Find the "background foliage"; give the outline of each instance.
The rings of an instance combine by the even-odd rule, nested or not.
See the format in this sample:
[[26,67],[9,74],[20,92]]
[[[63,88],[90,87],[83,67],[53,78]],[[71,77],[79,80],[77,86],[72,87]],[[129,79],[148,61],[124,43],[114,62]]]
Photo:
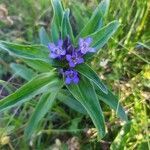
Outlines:
[[[150,59],[149,54],[150,48],[149,46],[150,42],[149,38],[150,34],[148,22],[150,22],[148,15],[150,6],[148,0],[135,0],[131,1],[127,0],[113,0],[111,2],[109,11],[106,20],[106,24],[114,19],[120,20],[121,26],[115,35],[95,58],[91,64],[94,69],[104,81],[114,92],[119,97],[120,101],[125,108],[131,121],[129,124],[124,125],[124,123],[117,119],[115,113],[109,109],[106,105],[102,105],[106,120],[108,133],[107,134],[103,141],[97,142],[93,125],[88,117],[80,114],[59,102],[57,101],[58,104],[54,106],[51,112],[43,118],[43,121],[39,128],[45,128],[38,135],[35,140],[30,142],[28,146],[23,139],[23,132],[26,126],[25,125],[37,102],[36,99],[21,106],[15,108],[10,111],[5,113],[3,118],[0,118],[0,149],[19,149],[23,147],[26,149],[32,148],[33,149],[55,149],[67,149],[67,147],[77,149],[128,149],[137,149],[146,150],[150,148],[148,131],[149,117],[149,98],[150,93],[149,89],[150,83]],[[49,0],[25,0],[20,2],[20,0],[0,0],[0,39],[9,41],[13,41],[21,43],[27,43],[27,41],[31,41],[33,43],[38,42],[38,30],[41,25],[48,29],[50,25],[52,14],[52,9]],[[0,98],[4,97],[18,88],[27,80],[31,78],[33,72],[29,67],[23,68],[22,67],[23,62],[17,59],[14,60],[5,53],[0,53]],[[98,3],[98,1],[91,1],[85,0],[83,1],[63,0],[64,5],[72,9],[71,13],[82,14],[82,21],[79,22],[82,27],[87,20]],[[73,16],[72,21],[75,30],[80,30],[74,24]],[[22,77],[22,70],[29,73]],[[15,62],[18,64],[13,64],[10,62]],[[17,70],[22,69],[21,72]]]

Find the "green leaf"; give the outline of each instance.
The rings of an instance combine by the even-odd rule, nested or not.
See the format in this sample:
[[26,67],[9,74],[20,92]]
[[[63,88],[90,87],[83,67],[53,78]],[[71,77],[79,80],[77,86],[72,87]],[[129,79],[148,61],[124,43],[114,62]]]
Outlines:
[[114,33],[115,33],[119,26],[119,22],[117,21],[112,21],[112,22],[105,26],[99,30],[98,30],[94,33],[88,36],[91,37],[93,39],[92,46],[93,47],[97,48],[95,49],[98,50],[104,46],[108,41]]
[[49,62],[49,56],[48,58],[49,52],[49,51],[47,47],[40,45],[39,46],[35,45],[23,45],[15,44],[8,42],[0,41],[0,49],[4,50],[10,53],[10,55],[11,55],[21,58],[36,60],[40,60],[42,61]]
[[100,8],[101,12],[101,18],[98,25],[98,28],[101,28],[103,25],[103,23],[108,11],[110,3],[110,0],[103,0],[101,3],[101,10]]
[[44,72],[50,72],[53,68],[50,64],[42,61],[38,60],[24,59],[23,61],[29,66],[35,70],[41,73]]
[[63,85],[62,82],[59,82],[58,86],[57,84],[55,89],[53,92],[52,90],[50,94],[49,92],[45,94],[43,94],[43,95],[40,99],[35,109],[35,110],[30,119],[27,127],[25,131],[25,136],[28,140],[30,138],[36,129],[38,125],[41,120],[50,109],[51,109],[56,97],[58,92],[62,86]]
[[109,5],[110,1],[109,3],[110,0],[103,0],[97,7],[93,13],[90,19],[80,33],[77,37],[76,40],[77,41],[79,37],[85,37],[89,35],[90,34],[91,34],[96,31],[99,25],[99,22],[103,19],[106,14],[106,13],[108,10]]
[[120,117],[122,120],[127,121],[128,121],[127,115],[126,114],[123,108],[120,104],[117,98],[112,94],[110,90],[108,90],[108,94],[103,93],[100,89],[99,91],[99,88],[95,87],[97,95],[98,95],[99,99],[105,103],[110,106],[110,108],[115,110],[118,117]]
[[56,25],[59,27],[61,27],[61,24],[63,16],[63,7],[61,1],[62,0],[51,0],[52,5],[54,13],[54,18],[56,19],[55,22],[56,20]]
[[57,27],[56,23],[55,22],[53,18],[51,25],[51,34],[53,42],[55,42],[55,44],[58,40],[60,36],[60,32],[58,28]]
[[64,103],[64,104],[68,106],[76,111],[81,112],[79,113],[87,114],[87,112],[83,106],[70,94],[71,93],[67,91],[69,90],[60,90],[60,91],[57,96],[57,99]]
[[32,79],[36,74],[33,70],[29,68],[24,65],[21,64],[11,63],[10,66],[12,70],[13,70],[15,74],[19,76],[28,81]]
[[98,134],[100,138],[103,138],[105,134],[105,125],[103,113],[100,106],[98,99],[92,84],[89,79],[85,78],[85,77],[80,75],[80,80],[78,84],[71,84],[67,86],[67,87],[72,94],[75,98],[76,99],[81,103],[86,110],[87,112],[90,116],[92,120],[98,131]]
[[51,31],[53,42],[57,42],[58,38],[59,40],[59,36],[61,29],[61,24],[63,16],[63,8],[61,2],[61,0],[51,0],[52,5],[54,13],[51,25]]
[[47,46],[50,41],[46,31],[44,27],[41,27],[39,31],[39,35],[40,41],[41,44]]
[[[97,52],[99,49],[100,51],[100,47],[101,49],[108,41],[116,31],[117,30],[119,26],[119,22],[117,21],[112,21],[112,22],[105,26],[99,30],[98,30],[94,33],[88,36],[89,38],[90,36],[93,40],[92,44],[91,46],[95,48]],[[85,56],[85,60],[87,60],[91,58],[92,58],[92,56],[96,53],[90,53]]]
[[66,9],[64,13],[61,27],[62,39],[64,39],[69,36],[70,37],[72,42],[74,42],[74,38],[72,28],[69,20],[69,16],[70,10],[68,9]]
[[108,92],[106,87],[102,82],[98,76],[92,69],[91,67],[86,64],[82,64],[77,66],[76,67],[75,69],[84,76],[86,77],[96,84],[97,87],[103,92],[107,94]]
[[51,73],[44,73],[37,76],[27,83],[17,90],[17,91],[1,100],[0,101],[0,112],[1,112],[16,105],[21,104],[26,101],[43,92],[46,92],[47,90],[51,91],[55,85],[59,83],[59,82],[55,73],[53,72],[49,72]]

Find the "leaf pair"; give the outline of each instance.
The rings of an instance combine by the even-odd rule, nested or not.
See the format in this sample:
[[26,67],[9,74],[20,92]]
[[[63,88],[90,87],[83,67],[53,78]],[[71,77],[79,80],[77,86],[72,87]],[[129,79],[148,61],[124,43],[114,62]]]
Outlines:
[[10,108],[14,106],[19,105],[25,102],[30,100],[36,96],[37,95],[41,95],[39,94],[43,93],[43,95],[40,99],[38,104],[37,105],[33,114],[31,117],[25,132],[26,138],[29,139],[34,132],[39,123],[44,116],[49,110],[52,106],[54,102],[58,92],[62,86],[62,81],[59,80],[56,74],[56,73],[51,71],[50,73],[43,73],[37,76],[27,83],[20,88],[15,92],[12,94],[1,100],[0,101],[0,112],[1,112]]
[[76,68],[77,71],[80,72],[80,82],[76,85],[71,85],[67,86],[67,87],[72,94],[83,106],[86,110],[87,112],[90,116],[92,120],[98,131],[98,134],[100,138],[103,138],[105,134],[105,123],[103,113],[100,106],[98,98],[104,102],[117,112],[117,115],[122,119],[126,121],[127,121],[127,117],[122,107],[119,103],[117,99],[105,86],[94,71],[87,65],[85,64],[80,64],[82,65],[78,65]]
[[57,42],[59,38],[64,39],[69,36],[71,39],[73,43],[74,41],[74,37],[72,29],[69,18],[70,10],[68,9],[64,10],[60,0],[52,0],[53,11],[54,13],[53,19],[51,25],[51,33],[53,41],[53,42]]
[[37,95],[38,95],[48,90],[49,91],[50,91],[56,88],[58,83],[61,82],[55,77],[57,77],[55,73],[53,72],[49,72],[51,73],[43,73],[37,76],[27,83],[20,88],[14,93],[1,100],[0,101],[0,112],[1,112],[16,105],[21,104],[29,100]]
[[86,110],[87,112],[90,116],[92,120],[98,131],[98,134],[99,138],[103,138],[105,134],[105,125],[104,118],[99,102],[93,86],[91,82],[84,77],[82,76],[80,77],[80,81],[77,85],[73,84],[72,84],[68,86],[67,87],[72,94],[83,106]]
[[87,23],[81,31],[77,37],[76,40],[80,37],[84,37],[88,36],[93,33],[99,28],[101,27],[99,26],[102,21],[107,13],[109,6],[110,1],[108,0],[103,0],[97,7],[93,13],[91,17]]

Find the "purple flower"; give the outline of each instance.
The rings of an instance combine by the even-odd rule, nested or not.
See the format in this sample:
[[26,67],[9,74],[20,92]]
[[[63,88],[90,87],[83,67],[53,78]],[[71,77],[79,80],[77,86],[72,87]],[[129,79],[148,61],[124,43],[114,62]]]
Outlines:
[[86,39],[80,38],[79,39],[79,50],[80,50],[82,54],[86,54],[88,52],[95,52],[95,49],[90,47],[90,46],[92,42],[92,38],[88,37]]
[[65,81],[66,84],[71,84],[72,83],[77,84],[79,81],[78,73],[74,70],[67,70],[67,72],[66,70],[64,74],[66,78]]
[[73,52],[71,56],[70,54],[66,55],[66,59],[69,63],[69,65],[70,67],[74,67],[78,64],[80,64],[84,62],[84,58],[83,60],[82,55],[80,52]]
[[50,52],[50,57],[53,58],[60,58],[66,54],[66,51],[62,48],[63,44],[63,41],[62,40],[58,40],[57,45],[53,44],[55,43],[50,43],[48,46],[49,49],[51,53]]
[[71,54],[74,50],[74,48],[69,37],[67,37],[66,39],[65,37],[63,44],[63,48],[65,49],[67,54]]
[[[62,61],[63,63],[62,63],[63,68],[58,68],[58,73],[64,77],[65,77],[65,82],[66,84],[70,84],[72,83],[77,84],[79,81],[79,77],[78,72],[73,69],[75,66],[84,62],[84,60],[83,56],[88,52],[95,52],[95,48],[90,47],[92,42],[92,38],[89,37],[84,39],[82,38],[79,39],[79,45],[80,46],[76,47],[71,43],[71,41],[69,37],[67,37],[63,40],[59,39],[57,43],[58,44],[50,43],[49,43],[48,47],[50,51],[50,57],[54,59],[58,58],[57,62],[58,61]],[[65,63],[66,61],[66,64],[63,64]]]

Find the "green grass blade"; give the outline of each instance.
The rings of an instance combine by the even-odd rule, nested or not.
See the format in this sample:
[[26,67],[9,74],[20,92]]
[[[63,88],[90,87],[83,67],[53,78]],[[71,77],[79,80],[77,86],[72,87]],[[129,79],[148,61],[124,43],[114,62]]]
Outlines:
[[[80,2],[74,1],[70,7],[73,18],[74,16],[75,22],[73,22],[74,27],[73,30],[77,32],[74,32],[77,34],[78,33],[83,29],[85,25],[88,21],[89,19],[87,13],[82,14],[84,13],[81,12],[86,12],[87,10],[87,8],[82,4]],[[77,27],[76,25],[77,23]]]
[[0,87],[1,85],[0,94],[1,95],[4,88],[8,93],[12,93],[15,88],[8,82],[4,81],[0,79]]
[[125,146],[127,142],[129,134],[128,136],[128,134],[131,130],[132,122],[129,122],[125,124],[120,131],[113,142],[112,143],[110,147],[110,150],[116,150],[114,149],[119,150],[124,149]]

